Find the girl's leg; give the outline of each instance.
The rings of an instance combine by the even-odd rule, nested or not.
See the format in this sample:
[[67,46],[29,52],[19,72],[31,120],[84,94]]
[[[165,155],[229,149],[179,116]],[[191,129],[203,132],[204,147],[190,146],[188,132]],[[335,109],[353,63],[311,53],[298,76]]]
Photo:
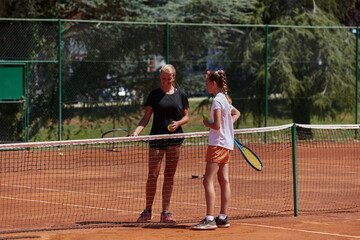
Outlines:
[[203,183],[205,189],[205,193],[207,208],[207,215],[210,215],[214,216],[215,196],[215,189],[214,184],[216,177],[216,172],[217,174],[219,167],[219,163],[207,162],[206,167]]
[[154,199],[156,192],[157,179],[158,179],[162,159],[165,152],[164,150],[158,150],[153,148],[149,148],[149,160],[148,177],[146,185],[146,208],[151,210]]
[[168,211],[173,188],[174,178],[175,173],[176,171],[179,158],[181,145],[177,145],[179,146],[168,146],[166,152],[166,163],[164,173],[164,181],[162,195],[162,203],[163,211]]
[[230,203],[231,192],[230,188],[229,175],[229,169],[228,164],[220,164],[218,174],[218,179],[221,189],[221,208],[220,213],[225,214],[227,214],[227,208]]

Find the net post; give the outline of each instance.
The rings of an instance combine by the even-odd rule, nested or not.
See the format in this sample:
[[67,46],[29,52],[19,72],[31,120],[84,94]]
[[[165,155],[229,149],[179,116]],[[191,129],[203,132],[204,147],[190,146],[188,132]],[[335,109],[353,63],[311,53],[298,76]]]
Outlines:
[[294,216],[298,216],[298,194],[297,175],[297,161],[296,142],[296,123],[294,123],[292,129],[292,154],[293,172],[293,189],[294,207]]
[[[358,124],[358,112],[359,94],[359,59],[359,27],[357,27],[356,30],[356,90],[356,95],[355,104],[356,102],[355,111],[355,124]],[[356,134],[357,136],[357,131]]]

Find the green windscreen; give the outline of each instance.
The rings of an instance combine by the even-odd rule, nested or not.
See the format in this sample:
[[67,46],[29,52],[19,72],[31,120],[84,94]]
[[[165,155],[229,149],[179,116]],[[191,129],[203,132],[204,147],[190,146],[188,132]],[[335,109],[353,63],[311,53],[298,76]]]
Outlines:
[[23,79],[24,74],[23,72],[24,70],[23,66],[0,66],[0,100],[6,100],[10,99],[12,100],[17,99],[21,99],[23,96]]

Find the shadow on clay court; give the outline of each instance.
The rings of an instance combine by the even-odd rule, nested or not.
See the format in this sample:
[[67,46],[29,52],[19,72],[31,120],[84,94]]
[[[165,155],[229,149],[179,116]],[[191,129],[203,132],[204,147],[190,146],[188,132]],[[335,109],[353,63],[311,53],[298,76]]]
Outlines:
[[146,224],[133,222],[117,222],[99,221],[88,221],[84,222],[77,222],[76,224],[84,226],[88,226],[95,225],[99,226],[100,225],[104,226],[109,225],[123,227],[134,227],[149,229],[160,229],[164,228],[181,229],[185,229],[189,227],[188,225],[174,224],[165,224],[155,223],[151,224],[147,223]]

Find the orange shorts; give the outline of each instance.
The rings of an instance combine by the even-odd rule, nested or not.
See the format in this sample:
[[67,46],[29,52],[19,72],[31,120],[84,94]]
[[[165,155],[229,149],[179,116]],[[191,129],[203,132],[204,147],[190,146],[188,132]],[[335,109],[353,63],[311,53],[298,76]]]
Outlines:
[[208,146],[207,151],[206,158],[206,162],[212,162],[222,164],[226,164],[228,163],[230,159],[230,155],[232,151],[232,150],[227,149],[219,146]]

